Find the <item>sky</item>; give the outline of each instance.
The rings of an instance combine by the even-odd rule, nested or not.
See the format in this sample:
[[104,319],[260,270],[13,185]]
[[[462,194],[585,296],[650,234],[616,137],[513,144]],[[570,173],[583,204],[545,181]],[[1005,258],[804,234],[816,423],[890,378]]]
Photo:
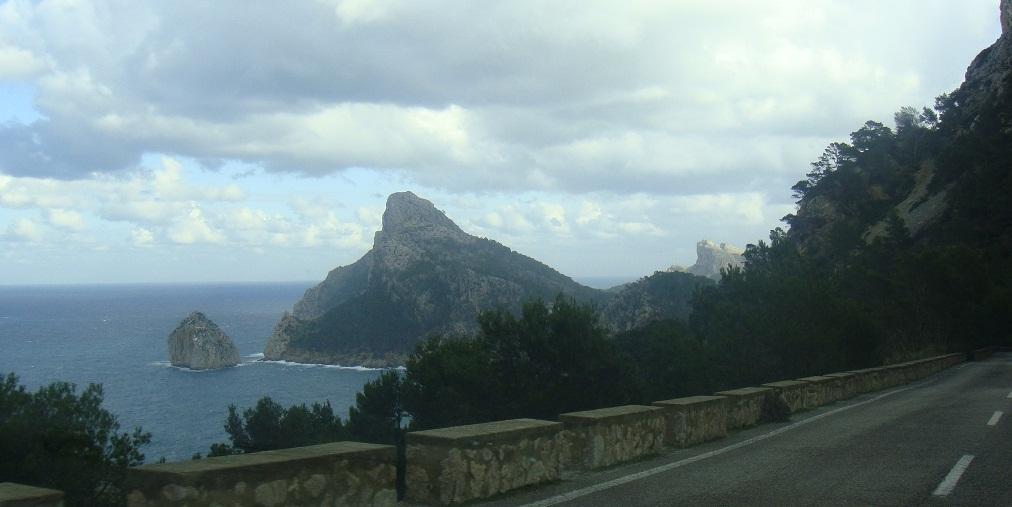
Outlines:
[[303,2],[86,0],[0,0],[0,285],[173,282],[317,281],[334,267],[354,262],[371,247],[388,194],[408,189],[431,201],[470,234],[491,238],[574,277],[607,276],[634,278],[695,259],[695,242],[705,238],[740,246],[763,239],[795,207],[789,190],[830,142],[844,140],[866,120],[890,121],[900,106],[930,106],[937,95],[957,88],[971,59],[999,36],[998,0],[896,0],[448,1],[307,0]]

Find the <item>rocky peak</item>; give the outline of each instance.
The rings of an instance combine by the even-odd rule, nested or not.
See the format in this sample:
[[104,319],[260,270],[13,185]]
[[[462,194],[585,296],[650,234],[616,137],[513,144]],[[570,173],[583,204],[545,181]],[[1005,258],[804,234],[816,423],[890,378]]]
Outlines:
[[717,243],[711,240],[703,239],[696,244],[697,258],[696,263],[687,269],[680,266],[673,266],[666,271],[673,272],[685,272],[699,276],[704,276],[716,280],[720,280],[720,270],[732,266],[738,267],[743,265],[743,250],[726,243]]
[[386,237],[405,235],[411,235],[429,238],[466,235],[461,229],[430,201],[419,197],[410,191],[392,193],[388,198],[385,211],[382,220],[383,225],[382,232]]

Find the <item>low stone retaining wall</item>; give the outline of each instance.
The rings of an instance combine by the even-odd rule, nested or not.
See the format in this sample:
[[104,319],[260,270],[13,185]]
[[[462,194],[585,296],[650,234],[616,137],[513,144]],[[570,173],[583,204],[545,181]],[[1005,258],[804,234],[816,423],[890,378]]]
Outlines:
[[693,396],[655,402],[652,405],[662,408],[666,423],[666,428],[664,441],[665,445],[676,447],[686,447],[726,436],[727,432],[727,397],[721,396]]
[[894,364],[884,366],[879,369],[879,389],[886,389],[898,386],[905,383],[905,378],[903,366]]
[[881,389],[880,382],[880,367],[876,367],[872,368],[851,371],[850,373],[854,373],[858,378],[859,392],[861,394],[876,391]]
[[783,398],[789,408],[792,414],[804,410],[809,409],[814,407],[807,405],[807,394],[809,383],[802,381],[780,381],[762,384],[762,387],[767,387],[773,389],[775,393]]
[[984,360],[990,357],[995,351],[998,348],[993,346],[992,347],[988,347],[977,349],[969,353],[969,359],[975,361],[979,361]]
[[806,391],[806,407],[813,408],[832,403],[842,398],[842,392],[840,380],[836,377],[822,376],[812,376],[796,379],[808,383]]
[[638,459],[645,456],[659,453],[663,447],[666,424],[663,411],[660,407],[636,405],[628,405],[587,411],[562,414],[558,417],[565,425],[566,437],[570,447],[570,454],[566,464],[575,469],[596,469]]
[[13,483],[8,482],[0,483],[0,507],[64,507],[64,493],[61,491]]
[[[781,396],[792,412],[921,379],[966,360],[967,354],[956,353],[879,367],[824,375],[718,392],[713,396],[695,396],[655,402],[653,406],[629,405],[560,415],[561,422],[519,419],[407,433],[406,438],[406,469],[407,501],[420,504],[450,505],[486,498],[527,486],[559,480],[564,468],[597,469],[659,453],[664,445],[685,447],[725,436],[728,431],[759,424],[767,395]],[[256,505],[269,507],[287,505],[396,505],[396,450],[391,446],[346,442],[173,463],[147,465],[129,469],[126,482],[128,506],[211,506]],[[64,505],[62,492],[8,483],[0,486],[0,507],[54,507]]]
[[560,479],[565,445],[562,434],[563,423],[528,419],[510,420],[414,432],[406,434],[407,469],[406,476],[408,500],[426,504],[449,505],[492,496],[515,489]]
[[755,387],[743,388],[718,392],[714,395],[727,397],[727,429],[732,430],[752,426],[759,422],[762,411],[763,400],[767,393],[773,392],[771,388]]
[[357,506],[361,505],[390,506],[396,505],[395,476],[395,448],[391,446],[351,442],[337,442],[328,444],[171,463],[146,465],[130,469],[127,478],[127,504],[131,507],[179,505],[195,506],[256,505],[268,507],[288,505],[324,505]]
[[859,394],[859,380],[858,375],[852,372],[841,372],[837,373],[831,373],[823,375],[824,376],[838,379],[838,388],[839,400],[844,400],[852,398],[858,394]]

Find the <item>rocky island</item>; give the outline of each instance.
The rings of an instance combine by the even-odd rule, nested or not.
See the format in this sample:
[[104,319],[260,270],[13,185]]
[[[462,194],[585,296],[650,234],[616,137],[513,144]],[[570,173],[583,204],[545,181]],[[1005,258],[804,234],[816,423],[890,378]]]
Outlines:
[[195,311],[185,318],[168,337],[168,346],[170,361],[173,366],[182,367],[197,370],[216,369],[238,365],[240,361],[238,352],[232,340],[213,322],[200,312]]

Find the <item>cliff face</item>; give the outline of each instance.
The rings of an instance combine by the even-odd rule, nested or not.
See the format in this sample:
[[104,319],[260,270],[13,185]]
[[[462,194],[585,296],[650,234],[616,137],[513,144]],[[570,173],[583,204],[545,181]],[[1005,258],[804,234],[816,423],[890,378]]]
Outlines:
[[719,281],[721,276],[720,271],[729,267],[739,267],[743,265],[744,260],[742,256],[743,250],[725,243],[718,244],[710,240],[703,240],[698,242],[696,247],[697,257],[696,263],[688,268],[677,266],[668,267],[668,272],[683,272]]
[[234,366],[240,363],[238,352],[232,341],[219,327],[200,312],[193,312],[181,322],[168,338],[168,347],[171,364],[175,366],[188,368],[196,370],[213,369]]
[[1007,91],[1010,72],[1012,68],[1012,0],[1002,0],[1000,6],[1000,14],[1002,30],[1002,35],[993,45],[980,53],[973,61],[967,70],[964,83],[952,95],[967,113],[973,115],[978,115],[981,108],[997,95],[1005,95]]
[[382,230],[376,233],[373,248],[355,263],[331,271],[322,283],[312,288],[278,324],[265,349],[265,358],[350,365],[384,366],[400,364],[418,341],[431,335],[469,332],[476,329],[475,319],[479,311],[496,308],[518,309],[523,301],[538,296],[549,302],[560,292],[584,301],[602,302],[606,297],[602,292],[583,286],[538,261],[513,251],[494,241],[469,235],[463,231],[431,203],[409,192],[390,195],[384,215]]
[[797,214],[787,216],[790,223],[789,235],[805,255],[828,258],[852,253],[878,240],[890,240],[890,230],[905,233],[915,245],[998,243],[1012,241],[1009,231],[996,212],[1007,208],[1006,195],[1010,185],[1008,164],[1012,135],[1012,0],[1001,0],[1000,7],[1002,34],[995,43],[978,54],[966,70],[964,82],[953,92],[940,97],[936,109],[938,118],[929,118],[921,114],[914,122],[891,129],[869,123],[843,152],[835,171],[827,174],[800,199]]

